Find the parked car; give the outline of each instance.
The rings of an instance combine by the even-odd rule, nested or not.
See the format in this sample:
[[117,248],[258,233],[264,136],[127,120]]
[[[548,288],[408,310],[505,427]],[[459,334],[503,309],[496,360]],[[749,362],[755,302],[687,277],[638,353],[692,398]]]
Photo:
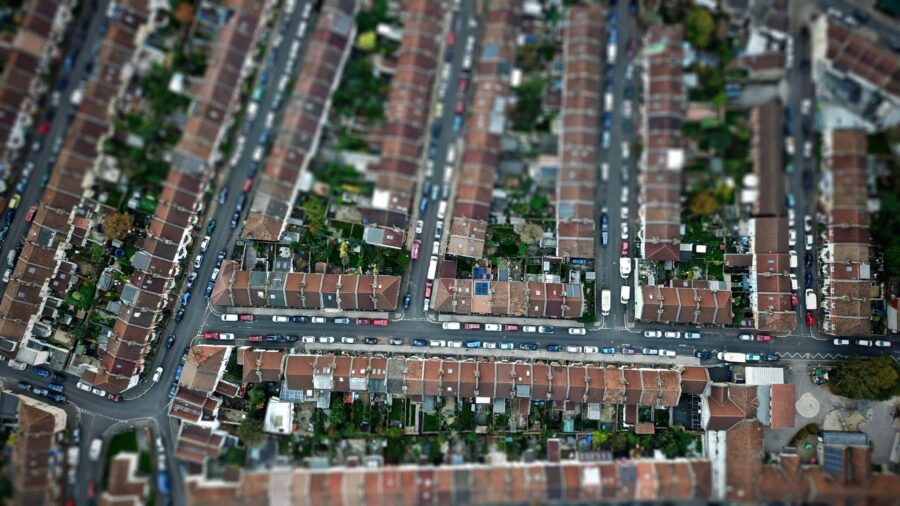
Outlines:
[[339,324],[346,325],[350,324],[350,319],[345,317],[341,317],[343,318],[335,318],[334,321],[335,324]]
[[663,336],[662,332],[657,330],[647,330],[643,332],[644,337],[649,338],[658,338]]
[[528,333],[532,333],[537,332],[537,326],[526,325],[522,327],[522,332]]
[[239,316],[239,320],[245,322],[253,322],[255,319],[255,315],[251,314],[240,314]]
[[534,351],[538,349],[538,345],[535,343],[522,343],[518,346],[520,350],[529,351]]
[[296,323],[307,323],[309,322],[309,318],[305,316],[301,316],[297,315],[298,316],[291,316],[290,318],[291,322]]
[[621,349],[621,353],[627,355],[632,355],[636,354],[636,350],[634,347],[628,346],[623,346]]
[[[428,345],[427,341],[423,339],[413,339],[411,342],[412,346],[423,347]],[[397,344],[402,344],[402,341],[398,339],[399,343]],[[393,342],[392,340],[392,344],[394,344]]]
[[659,351],[659,350],[655,348],[648,347],[644,347],[641,351],[643,355],[657,355],[658,357]]
[[165,345],[166,349],[171,349],[173,346],[176,340],[176,336],[173,334],[166,339]]
[[771,341],[772,337],[771,335],[765,334],[757,334],[756,337],[756,341],[759,342],[767,342]]
[[586,333],[586,329],[584,328],[569,328],[567,332],[571,335],[585,335]]
[[687,339],[699,339],[701,338],[701,334],[696,332],[685,332],[684,334],[684,338]]
[[834,340],[833,338],[833,344],[837,346],[842,346],[851,344],[849,343],[851,342],[847,339],[839,338],[835,338]]
[[377,319],[373,321],[373,325],[377,327],[387,327],[389,323],[387,319]]
[[813,311],[806,311],[806,322],[808,326],[814,326],[815,324],[815,317]]
[[877,347],[890,347],[891,345],[892,344],[888,341],[884,340],[876,340],[873,344]]
[[485,324],[485,331],[489,331],[494,332],[501,331],[502,327],[498,324]]
[[551,334],[555,332],[555,327],[551,326],[540,326],[538,329],[539,333],[547,334]]
[[152,380],[155,383],[159,381],[163,372],[163,368],[164,367],[161,366],[157,367],[153,375]]
[[477,323],[465,323],[464,327],[466,331],[467,330],[479,330],[481,327],[481,325]]
[[703,360],[707,360],[711,358],[711,354],[709,351],[703,350],[696,350],[694,354],[695,357],[700,359]]
[[370,337],[366,337],[363,339],[363,343],[367,345],[374,345],[378,344],[378,339],[376,338]]
[[318,324],[321,323],[326,323],[326,318],[322,317],[312,317],[311,321],[314,323]]
[[743,333],[738,335],[738,337],[740,341],[754,341],[754,337],[750,334]]
[[318,343],[325,344],[330,344],[334,343],[334,337],[330,336],[321,336],[317,338]]
[[681,332],[677,331],[665,331],[664,333],[664,337],[667,338],[680,338],[681,336]]
[[554,344],[549,344],[546,346],[546,350],[552,352],[557,352],[561,351],[561,349],[560,345]]

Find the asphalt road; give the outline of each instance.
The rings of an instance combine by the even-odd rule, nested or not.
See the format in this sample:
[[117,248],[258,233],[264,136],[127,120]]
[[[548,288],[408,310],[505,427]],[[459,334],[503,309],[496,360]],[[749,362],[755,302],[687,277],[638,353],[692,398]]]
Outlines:
[[[436,205],[429,205],[424,221],[422,261],[412,263],[409,279],[413,301],[405,320],[391,322],[388,328],[354,325],[277,323],[262,318],[251,325],[222,322],[206,305],[201,295],[216,263],[208,257],[202,264],[188,311],[180,324],[170,323],[163,335],[176,334],[178,344],[167,352],[163,347],[147,367],[148,372],[161,364],[165,372],[159,384],[146,381],[127,393],[126,400],[119,404],[75,388],[72,376],[65,382],[68,401],[63,407],[69,414],[70,427],[81,426],[81,455],[76,494],[79,504],[86,503],[84,493],[88,480],[101,476],[100,463],[88,460],[88,447],[94,436],[107,438],[125,426],[150,426],[165,442],[175,504],[184,502],[181,472],[171,456],[174,450],[174,433],[167,413],[169,400],[166,395],[184,347],[199,340],[203,329],[236,333],[235,345],[244,345],[251,334],[282,334],[324,336],[385,337],[398,337],[408,344],[413,338],[457,340],[477,339],[483,341],[570,345],[654,347],[673,349],[680,355],[691,355],[696,350],[780,353],[785,360],[828,360],[847,354],[873,355],[885,353],[883,348],[834,347],[829,339],[811,340],[802,320],[790,335],[779,337],[768,343],[745,342],[737,340],[738,329],[692,329],[704,334],[698,341],[644,337],[642,329],[667,329],[662,325],[642,325],[640,330],[627,328],[625,308],[616,302],[622,281],[618,274],[621,179],[619,168],[629,167],[629,214],[634,221],[635,179],[634,159],[622,161],[620,149],[622,141],[632,139],[622,131],[626,59],[623,55],[634,28],[624,1],[619,3],[619,53],[612,78],[615,101],[610,147],[606,159],[611,168],[607,184],[599,185],[598,212],[606,202],[610,221],[610,247],[598,246],[598,261],[608,268],[599,270],[598,294],[604,282],[613,292],[613,310],[600,329],[589,329],[586,335],[570,335],[562,328],[551,334],[513,332],[443,331],[437,323],[426,321],[422,312],[422,292],[436,219]],[[280,75],[293,71],[287,64],[287,54],[306,2],[299,2],[287,30],[256,118],[246,130],[247,143],[236,167],[223,173],[223,183],[230,191],[224,206],[213,205],[210,215],[219,221],[206,254],[213,259],[220,249],[232,247],[239,231],[228,226],[236,201],[250,169],[253,148],[264,127],[265,116],[271,109]],[[458,138],[451,129],[466,37],[479,31],[467,24],[475,8],[471,2],[463,2],[460,14],[454,17],[457,38],[442,116],[442,132],[431,183],[442,184],[448,146]],[[65,133],[72,105],[62,100],[42,149],[26,157],[37,166],[22,197],[21,211],[15,219],[1,250],[4,258],[10,247],[18,243],[26,232],[25,210],[40,197],[39,179],[47,172],[53,141]],[[811,93],[811,83],[796,67],[789,74],[797,152],[794,156],[796,170],[787,187],[796,194],[798,245],[804,241],[801,209],[812,212],[814,204],[813,191],[802,190],[802,168],[812,166],[802,159],[803,137],[799,102]],[[68,89],[62,95],[66,97],[84,76],[89,57],[89,49],[99,38],[97,27],[102,18],[81,18],[78,23],[92,22],[85,34],[83,47],[69,76]],[[0,368],[0,376],[11,389],[22,379],[36,386],[44,386],[49,382],[30,371],[11,370],[5,363]],[[795,59],[798,66],[808,48],[798,40]],[[263,348],[303,348],[302,344],[260,344]],[[347,351],[366,350],[359,344],[345,346]],[[801,256],[798,277],[802,280],[805,272]],[[900,350],[896,346],[889,351],[896,358]],[[101,1],[99,10],[105,10],[107,1]],[[636,111],[639,102],[633,100],[632,110]],[[631,227],[631,241],[636,229]],[[634,77],[635,90],[640,86]]]
[[[631,305],[620,304],[621,286],[633,284],[633,274],[624,280],[620,274],[620,262],[633,262],[636,252],[634,245],[638,230],[636,206],[637,196],[636,190],[637,168],[634,157],[623,158],[622,143],[632,144],[634,140],[634,128],[628,133],[623,127],[625,120],[624,103],[627,99],[631,102],[632,113],[628,119],[633,125],[638,103],[634,98],[630,99],[625,98],[625,87],[632,87],[636,97],[641,84],[636,67],[630,80],[626,78],[626,66],[633,65],[633,59],[626,56],[626,48],[629,40],[633,38],[639,43],[636,21],[628,12],[628,2],[619,2],[616,7],[617,55],[613,63],[603,54],[604,69],[612,69],[612,74],[602,76],[613,85],[600,90],[603,94],[612,93],[613,100],[609,147],[602,162],[608,164],[608,179],[598,184],[596,228],[597,234],[595,268],[597,272],[597,281],[595,285],[595,314],[603,329],[626,329],[629,321],[628,309]],[[601,293],[605,288],[610,290],[612,301],[609,315],[602,315]],[[608,216],[609,232],[608,245],[603,247],[600,230],[603,212]],[[629,249],[627,260],[621,256],[622,223],[627,224]],[[602,137],[605,129],[601,121],[598,146],[602,147]],[[607,36],[610,29],[609,14],[604,21]],[[622,208],[627,208],[627,219],[623,220]],[[623,194],[627,190],[627,197],[623,202]]]
[[[90,10],[89,5],[85,5],[81,16],[73,22],[74,33],[69,40],[80,40],[82,47],[70,71],[59,68],[58,79],[47,93],[44,109],[35,125],[35,130],[41,122],[52,117],[48,134],[41,136],[35,133],[22,151],[23,157],[15,163],[16,169],[11,171],[18,174],[27,163],[33,163],[34,167],[24,191],[21,195],[18,209],[4,239],[0,245],[0,270],[6,270],[8,253],[23,244],[30,224],[24,221],[29,208],[40,201],[44,188],[41,184],[44,177],[49,175],[54,160],[53,147],[57,140],[64,138],[70,123],[71,117],[78,109],[69,100],[70,95],[88,75],[86,70],[92,59],[91,48],[101,40],[100,27],[105,17],[94,13],[105,13],[109,0],[100,0],[95,10]],[[64,79],[69,80],[60,93],[60,101],[57,107],[50,106],[50,95],[59,89]],[[41,141],[40,149],[35,152],[32,148],[34,141]],[[61,45],[64,56],[68,54],[68,49]],[[6,283],[0,280],[0,288],[5,289]],[[10,194],[15,192],[14,187],[9,190]]]
[[[431,125],[436,122],[442,125],[433,164],[433,176],[424,180],[431,182],[432,187],[440,187],[442,192],[445,186],[450,185],[450,189],[454,188],[455,180],[451,179],[445,184],[445,172],[449,170],[455,175],[455,167],[447,167],[447,153],[451,146],[456,145],[455,166],[458,166],[462,155],[458,140],[463,136],[465,126],[458,132],[453,132],[453,121],[458,94],[459,77],[471,75],[462,66],[468,37],[475,36],[476,48],[473,52],[473,66],[477,53],[479,29],[470,25],[469,20],[475,17],[474,1],[462,1],[458,12],[453,15],[451,30],[456,31],[456,40],[452,50],[452,57],[445,95],[434,98],[434,103],[440,102],[443,107],[442,117],[434,117],[434,106],[430,115],[432,122],[426,128],[431,132]],[[410,307],[404,311],[403,318],[424,320],[426,316],[424,309],[424,288],[426,284],[430,257],[433,250],[433,242],[441,240],[441,252],[445,250],[446,242],[441,238],[435,238],[435,230],[438,222],[437,211],[442,194],[434,201],[429,193],[429,203],[424,213],[418,213],[421,194],[414,204],[416,208],[410,219],[421,219],[423,223],[423,231],[418,237],[421,241],[419,259],[411,262],[407,279],[407,291],[411,297]],[[452,214],[452,193],[449,193],[448,208],[443,236],[447,237],[449,233],[449,218]],[[438,70],[434,83],[436,91],[441,78],[441,70]],[[472,81],[470,77],[466,93],[467,98],[471,96]],[[442,61],[441,68],[449,63]]]

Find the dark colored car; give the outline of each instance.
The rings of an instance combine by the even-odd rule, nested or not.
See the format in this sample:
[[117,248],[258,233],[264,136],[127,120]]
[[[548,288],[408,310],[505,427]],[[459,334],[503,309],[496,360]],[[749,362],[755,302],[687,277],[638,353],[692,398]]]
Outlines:
[[175,319],[176,323],[180,323],[183,319],[184,318],[185,310],[184,308],[180,308],[177,312],[175,316]]
[[811,272],[807,271],[805,274],[805,287],[808,288],[813,288],[814,281],[813,276]]
[[296,342],[299,340],[299,336],[295,335],[285,335],[284,338],[286,342],[292,342],[290,343]]
[[271,335],[266,335],[265,337],[265,341],[268,342],[279,342],[284,341],[284,337],[281,335],[273,334]]
[[761,356],[762,360],[769,362],[775,362],[779,360],[780,358],[777,354],[771,353],[766,353]]
[[107,399],[113,402],[121,402],[123,397],[119,394],[108,393],[110,394],[107,394]]
[[411,300],[411,296],[408,292],[404,297],[403,302],[403,307],[404,309],[408,309],[410,305]]
[[50,377],[52,373],[48,370],[44,368],[40,367],[36,367],[35,369],[34,367],[34,373],[42,377]]
[[171,349],[175,342],[176,338],[177,337],[173,334],[168,337],[165,343],[166,350],[167,349]]
[[29,391],[29,393],[32,389],[32,385],[26,382],[21,381],[17,383],[17,388],[25,391]]
[[695,357],[700,359],[703,360],[707,360],[711,358],[711,354],[709,351],[703,350],[699,350],[694,353]]
[[67,397],[63,394],[57,393],[53,393],[51,392],[46,396],[54,402],[63,403],[67,402]]
[[554,344],[550,344],[546,346],[546,350],[552,352],[559,352],[561,349],[560,345]]
[[423,339],[413,339],[411,342],[412,346],[422,347],[427,346],[427,341]]
[[805,256],[805,263],[807,268],[811,268],[813,263],[813,257],[812,253],[806,251]]
[[63,374],[56,372],[55,371],[52,375],[52,379],[54,382],[61,383],[65,381],[67,377]]
[[305,316],[292,316],[290,320],[294,323],[307,323],[309,322],[309,318]]
[[520,350],[529,351],[533,351],[537,349],[537,344],[533,343],[522,343],[518,346]]
[[378,343],[378,338],[367,337],[363,339],[364,344],[371,345],[379,344]]
[[635,348],[631,347],[622,347],[621,352],[623,354],[628,355],[632,355],[636,354],[636,352]]
[[55,383],[49,383],[47,387],[49,390],[55,392],[60,393],[64,392],[65,387],[62,385]]
[[215,229],[217,222],[215,219],[213,219],[209,221],[209,222],[206,229],[207,235],[212,235],[212,234]]

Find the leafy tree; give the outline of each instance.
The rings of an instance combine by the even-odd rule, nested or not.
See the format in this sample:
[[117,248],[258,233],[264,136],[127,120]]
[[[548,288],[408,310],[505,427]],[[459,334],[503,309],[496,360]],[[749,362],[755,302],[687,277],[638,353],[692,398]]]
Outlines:
[[530,245],[539,242],[543,236],[543,230],[540,225],[533,223],[526,223],[521,226],[519,235],[523,243]]
[[238,437],[248,446],[253,446],[260,442],[263,438],[263,425],[261,421],[255,418],[249,416],[243,420],[238,427],[237,432]]
[[359,35],[357,39],[357,46],[363,51],[368,52],[372,52],[376,48],[377,42],[377,34],[373,31],[369,31]]
[[265,388],[262,384],[257,384],[254,388],[250,390],[249,395],[249,401],[251,406],[251,410],[261,409],[266,399],[266,393]]
[[325,224],[326,212],[325,204],[320,198],[310,197],[305,200],[302,206],[303,212],[306,219],[309,230],[312,234],[316,234]]
[[112,211],[105,214],[103,223],[106,234],[109,239],[123,239],[128,236],[133,226],[133,218],[129,213],[123,212]]
[[710,215],[716,211],[718,207],[718,203],[713,195],[706,191],[700,191],[691,198],[689,208],[692,215],[700,216]]
[[707,48],[712,40],[712,36],[715,29],[715,22],[711,14],[701,7],[695,6],[688,14],[685,20],[685,33],[686,37],[695,47],[703,49]]
[[544,92],[545,84],[542,79],[531,79],[524,82],[515,89],[517,96],[517,101],[511,115],[514,130],[526,132],[532,131],[535,128],[542,113],[542,103],[541,99]]
[[830,384],[830,389],[832,393],[853,399],[884,400],[900,392],[900,371],[890,356],[881,355],[868,360],[862,360],[856,357],[851,358],[840,363],[834,371],[834,376]]
[[883,193],[881,208],[872,221],[880,225],[870,229],[874,242],[880,246],[884,252],[885,269],[890,277],[900,276],[900,199],[897,192],[889,191]]

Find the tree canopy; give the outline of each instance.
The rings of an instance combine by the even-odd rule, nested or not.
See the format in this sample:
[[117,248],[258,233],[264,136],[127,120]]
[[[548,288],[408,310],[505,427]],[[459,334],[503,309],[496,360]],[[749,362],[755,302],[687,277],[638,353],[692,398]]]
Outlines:
[[830,383],[830,390],[834,394],[854,399],[883,400],[900,393],[900,371],[890,356],[878,356],[868,360],[864,360],[854,357],[840,363],[835,370]]
[[712,36],[715,29],[715,21],[710,13],[702,7],[694,6],[688,14],[685,20],[685,30],[686,38],[696,47],[702,49],[707,48],[712,40]]
[[543,230],[540,225],[533,223],[526,223],[521,226],[519,235],[523,243],[530,245],[539,242],[543,235]]
[[112,211],[105,214],[103,225],[108,239],[122,239],[128,236],[133,226],[133,218],[129,213],[123,212]]

